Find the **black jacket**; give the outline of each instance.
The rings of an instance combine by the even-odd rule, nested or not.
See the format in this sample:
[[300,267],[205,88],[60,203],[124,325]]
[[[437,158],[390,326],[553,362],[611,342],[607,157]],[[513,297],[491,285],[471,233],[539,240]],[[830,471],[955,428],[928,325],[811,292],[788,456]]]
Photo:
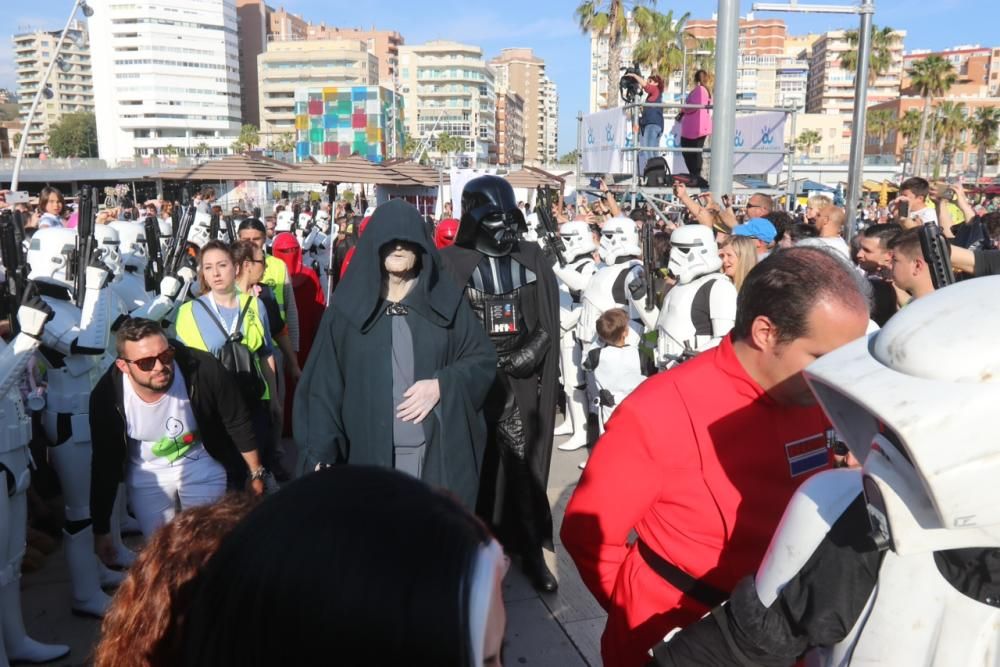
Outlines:
[[[176,351],[175,360],[186,385],[192,408],[206,451],[229,470],[243,465],[238,452],[250,452],[257,448],[250,414],[233,379],[212,354],[190,348],[175,340],[170,340]],[[113,365],[97,383],[90,396],[89,419],[93,445],[92,458],[90,507],[95,534],[107,534],[110,529],[110,518],[118,486],[123,480],[128,451],[123,396],[123,374]]]

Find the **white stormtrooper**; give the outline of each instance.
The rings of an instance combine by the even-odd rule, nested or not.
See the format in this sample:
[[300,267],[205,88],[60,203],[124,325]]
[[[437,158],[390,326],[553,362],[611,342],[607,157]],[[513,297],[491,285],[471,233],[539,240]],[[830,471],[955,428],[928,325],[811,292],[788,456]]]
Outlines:
[[103,224],[94,226],[94,236],[97,241],[99,258],[108,268],[114,275],[121,271],[120,239],[118,232],[109,224]]
[[629,312],[633,330],[640,334],[655,327],[658,313],[656,309],[646,311],[642,302],[648,284],[642,266],[640,245],[635,221],[626,217],[614,217],[603,224],[599,251],[602,261],[607,265],[596,272],[581,296],[582,309],[576,330],[577,337],[584,346],[584,354],[596,339],[596,321],[604,312],[613,308],[622,308]]
[[328,234],[330,226],[330,217],[328,212],[321,210],[316,213],[315,223],[307,233],[300,232],[300,244],[303,250],[303,264],[313,269],[321,278],[326,275],[326,271],[329,266],[330,250],[329,246],[330,240]]
[[111,286],[116,296],[122,301],[127,312],[130,316],[160,321],[168,319],[178,302],[182,292],[195,278],[194,272],[187,268],[182,268],[180,276],[166,276],[161,280],[159,294],[153,294],[146,289],[146,270],[148,261],[145,231],[143,224],[132,222],[114,222],[109,225],[119,238],[119,259],[120,267]]
[[31,436],[31,419],[25,410],[22,397],[17,385],[39,344],[45,322],[52,311],[36,296],[20,306],[17,316],[22,330],[9,345],[0,341],[0,621],[2,628],[0,635],[0,665],[6,666],[11,662],[43,663],[63,657],[70,651],[68,646],[43,644],[29,637],[24,629],[20,590],[21,564],[26,546],[27,504],[26,494],[30,481],[31,456],[28,447]]
[[292,210],[285,209],[278,213],[276,217],[275,233],[292,232],[294,225],[294,214]]
[[576,328],[582,311],[581,297],[597,270],[597,265],[592,255],[597,248],[588,224],[583,221],[571,221],[560,225],[559,233],[565,247],[564,256],[567,262],[565,266],[554,265],[553,270],[559,280],[560,318],[560,359],[562,383],[566,398],[566,412],[564,422],[555,429],[554,436],[572,435],[568,441],[558,446],[561,451],[572,451],[587,445],[586,381],[581,370],[582,348],[576,337]]
[[721,271],[722,264],[713,229],[699,224],[688,224],[675,229],[670,238],[669,272],[678,282],[668,291],[661,307],[656,325],[658,331],[657,348],[657,365],[661,368],[671,368],[692,355],[718,345],[734,325],[736,309],[737,293],[734,285]]
[[1000,664],[1000,507],[996,480],[1000,471],[1000,442],[990,416],[1000,400],[1000,348],[995,344],[1000,315],[996,300],[1000,277],[985,277],[956,283],[910,303],[879,331],[823,356],[806,369],[805,376],[819,402],[862,467],[818,473],[793,495],[756,575],[740,581],[728,602],[653,650],[658,665],[790,665],[803,653],[807,666],[916,665],[939,667]]
[[[42,336],[40,353],[46,362],[47,387],[41,421],[47,436],[54,445],[49,450],[50,459],[59,477],[65,501],[66,527],[64,543],[72,584],[74,613],[102,617],[110,599],[100,587],[120,584],[123,575],[104,566],[96,557],[89,510],[91,445],[88,415],[90,394],[101,373],[101,360],[109,345],[115,298],[108,284],[110,274],[100,260],[80,269],[85,272],[84,292],[77,306],[70,291],[74,285],[67,277],[67,263],[76,243],[76,229],[46,228],[37,231],[31,239],[27,255],[31,270],[28,277],[37,287],[44,301],[54,312],[54,318],[45,326]],[[115,537],[117,565],[129,566],[136,555],[121,544],[120,534],[112,531]],[[119,525],[125,498],[119,493],[112,525]]]

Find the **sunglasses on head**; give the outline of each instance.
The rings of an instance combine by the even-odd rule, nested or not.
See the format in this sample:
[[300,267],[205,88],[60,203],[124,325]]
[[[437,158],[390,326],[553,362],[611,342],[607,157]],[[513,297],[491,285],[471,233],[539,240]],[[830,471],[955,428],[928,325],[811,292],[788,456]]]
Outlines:
[[153,371],[158,360],[165,368],[171,365],[175,356],[175,350],[171,347],[169,347],[158,355],[132,360],[121,358],[127,363],[134,364],[141,370],[145,372]]

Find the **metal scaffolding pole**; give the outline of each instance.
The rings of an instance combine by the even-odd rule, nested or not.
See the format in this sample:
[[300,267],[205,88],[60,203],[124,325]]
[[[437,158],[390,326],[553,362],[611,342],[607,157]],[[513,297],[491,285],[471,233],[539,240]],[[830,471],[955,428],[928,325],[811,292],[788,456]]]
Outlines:
[[846,239],[849,244],[856,231],[857,204],[861,195],[863,180],[863,170],[866,124],[866,111],[872,37],[872,27],[874,8],[874,0],[863,0],[859,9],[860,19],[858,68],[855,77],[855,101],[853,115],[846,201],[847,224],[846,229]]
[[734,151],[738,54],[739,26],[739,0],[719,0],[718,7],[717,46],[715,93],[713,101],[714,110],[713,114],[712,157],[710,168],[710,188],[717,201],[721,201],[721,195],[731,193],[733,178],[733,155]]

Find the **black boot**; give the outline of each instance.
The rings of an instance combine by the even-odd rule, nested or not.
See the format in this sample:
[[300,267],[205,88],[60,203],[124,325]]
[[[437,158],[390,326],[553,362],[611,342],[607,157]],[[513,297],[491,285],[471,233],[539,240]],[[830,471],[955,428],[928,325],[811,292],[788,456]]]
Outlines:
[[523,555],[521,566],[523,571],[535,589],[540,592],[552,592],[556,591],[558,587],[558,583],[555,577],[548,568],[544,560],[541,549],[532,550],[530,554]]

